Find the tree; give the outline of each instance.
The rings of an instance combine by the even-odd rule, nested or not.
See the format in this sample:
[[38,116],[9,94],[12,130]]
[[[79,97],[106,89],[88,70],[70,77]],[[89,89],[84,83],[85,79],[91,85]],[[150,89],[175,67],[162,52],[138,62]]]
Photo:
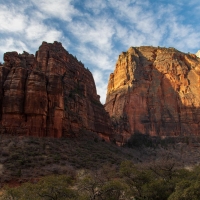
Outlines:
[[175,192],[170,195],[169,200],[186,200],[190,199],[195,200],[199,200],[200,198],[200,189],[199,191],[200,185],[200,181],[184,180],[182,181],[176,185]]
[[152,179],[151,182],[148,183],[143,185],[142,188],[143,194],[143,198],[150,200],[167,200],[168,198],[171,194],[174,186],[169,182],[167,182],[161,179]]
[[142,199],[144,195],[143,192],[143,186],[148,183],[149,183],[152,178],[152,176],[151,171],[137,168],[131,161],[125,161],[121,163],[120,170],[121,175],[124,177],[125,181],[128,185],[133,196],[137,199]]
[[63,175],[55,176],[56,175],[53,175],[42,178],[37,184],[29,183],[25,183],[20,186],[21,187],[7,189],[6,196],[3,198],[6,200],[6,199],[17,200],[28,200],[26,199],[32,200],[36,200],[34,199],[41,200],[70,200],[77,199],[77,194],[71,187],[73,184],[73,180],[71,177]]
[[[93,172],[87,172],[81,176],[78,182],[79,182],[79,186],[80,196],[84,196],[86,199],[95,200],[116,200],[121,199],[126,195],[126,191],[128,187],[125,183],[118,178],[114,178],[112,172],[110,175],[108,171],[106,173],[105,169],[107,168],[102,168],[104,169],[99,171]],[[112,178],[109,177],[112,176]]]
[[154,162],[149,164],[149,169],[153,172],[158,176],[163,179],[163,180],[168,181],[172,179],[176,173],[176,167],[175,169],[176,163],[176,162],[172,157],[170,153],[167,153],[162,156],[162,159],[158,160],[157,160]]

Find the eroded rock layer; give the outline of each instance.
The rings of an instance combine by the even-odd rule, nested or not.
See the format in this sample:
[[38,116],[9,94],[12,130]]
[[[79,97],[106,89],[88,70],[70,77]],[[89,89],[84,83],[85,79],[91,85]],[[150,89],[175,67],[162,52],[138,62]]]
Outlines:
[[26,52],[19,54],[16,52],[9,52],[4,54],[4,64],[0,68],[0,116],[1,132],[7,133],[38,136],[50,136],[54,137],[71,136],[78,134],[81,130],[85,129],[96,133],[108,140],[111,130],[111,125],[109,115],[105,112],[104,108],[100,102],[96,90],[95,84],[91,72],[80,62],[63,48],[61,43],[55,42],[51,44],[43,42],[35,56]]
[[127,52],[123,52],[119,57],[114,72],[110,76],[107,92],[107,96],[105,108],[109,113],[112,119],[115,129],[118,133],[119,137],[122,136],[121,140],[126,141],[132,134],[137,133],[148,134],[152,136],[171,136],[200,135],[200,59],[193,54],[185,54],[173,48],[161,48],[147,47],[131,47]]

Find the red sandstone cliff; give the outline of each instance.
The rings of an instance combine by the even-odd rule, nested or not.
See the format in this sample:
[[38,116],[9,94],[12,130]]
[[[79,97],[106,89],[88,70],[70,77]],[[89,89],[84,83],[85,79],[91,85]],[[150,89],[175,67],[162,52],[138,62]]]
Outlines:
[[55,42],[51,44],[43,42],[35,56],[26,52],[19,54],[16,52],[9,52],[4,54],[4,64],[0,68],[0,128],[1,132],[7,133],[38,136],[51,136],[56,137],[76,135],[80,130],[85,129],[94,132],[107,139],[111,133],[111,125],[109,116],[105,111],[99,100],[96,90],[95,84],[91,72],[84,68],[83,64],[70,54],[63,48],[61,43]]
[[180,52],[173,48],[135,47],[131,47],[127,52],[123,52],[119,57],[114,72],[110,76],[107,92],[107,96],[105,108],[109,113],[112,119],[115,129],[122,141],[126,141],[133,134],[137,132],[154,136],[175,136],[196,135],[200,135],[200,59],[192,54],[187,54]]

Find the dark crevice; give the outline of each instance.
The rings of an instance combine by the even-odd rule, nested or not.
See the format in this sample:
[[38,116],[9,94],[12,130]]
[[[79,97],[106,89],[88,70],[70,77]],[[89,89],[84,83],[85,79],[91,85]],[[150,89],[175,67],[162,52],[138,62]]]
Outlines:
[[49,106],[50,99],[49,98],[48,88],[49,80],[47,76],[46,77],[46,86],[47,100],[47,106],[46,121],[46,135],[44,136],[48,136],[48,131],[50,122],[49,124],[50,119],[49,116],[50,112],[49,114],[50,111]]
[[115,104],[118,94],[116,94],[113,101],[112,112],[113,112]]
[[10,70],[8,70],[7,73],[4,71],[8,69],[3,67],[2,71],[3,71],[2,77],[3,75],[3,78],[5,73],[5,79],[1,79],[3,80],[2,83],[1,87],[2,93],[2,95],[0,103],[1,104],[0,109],[0,120],[2,120],[3,105],[4,93],[4,84],[7,79],[8,76],[10,72]]
[[27,73],[26,76],[24,83],[24,96],[23,105],[23,109],[22,113],[23,113],[25,118],[25,122],[27,122],[27,114],[25,112],[26,96],[27,92],[27,81],[29,76],[30,76],[28,72],[28,70],[25,72]]

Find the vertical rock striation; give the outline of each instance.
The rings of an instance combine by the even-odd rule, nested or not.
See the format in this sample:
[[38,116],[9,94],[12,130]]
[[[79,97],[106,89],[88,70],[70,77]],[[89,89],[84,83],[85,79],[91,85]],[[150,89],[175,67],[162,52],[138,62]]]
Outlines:
[[127,52],[123,52],[119,57],[114,72],[110,76],[107,92],[107,96],[105,108],[109,113],[112,119],[116,131],[122,142],[124,142],[131,137],[131,135],[137,132],[144,134],[148,134],[152,136],[171,136],[200,135],[200,59],[193,54],[185,54],[173,48],[148,47],[142,46],[144,47],[131,47]]
[[61,43],[55,42],[52,44],[43,42],[35,56],[26,52],[19,54],[16,52],[9,52],[4,54],[4,62],[0,69],[0,116],[1,132],[16,134],[39,136],[63,137],[68,136],[74,136],[78,134],[80,130],[85,129],[98,134],[108,140],[111,134],[111,122],[108,113],[105,112],[104,108],[100,102],[97,94],[95,85],[92,74],[89,70],[85,69],[83,64],[70,54],[63,48]]

